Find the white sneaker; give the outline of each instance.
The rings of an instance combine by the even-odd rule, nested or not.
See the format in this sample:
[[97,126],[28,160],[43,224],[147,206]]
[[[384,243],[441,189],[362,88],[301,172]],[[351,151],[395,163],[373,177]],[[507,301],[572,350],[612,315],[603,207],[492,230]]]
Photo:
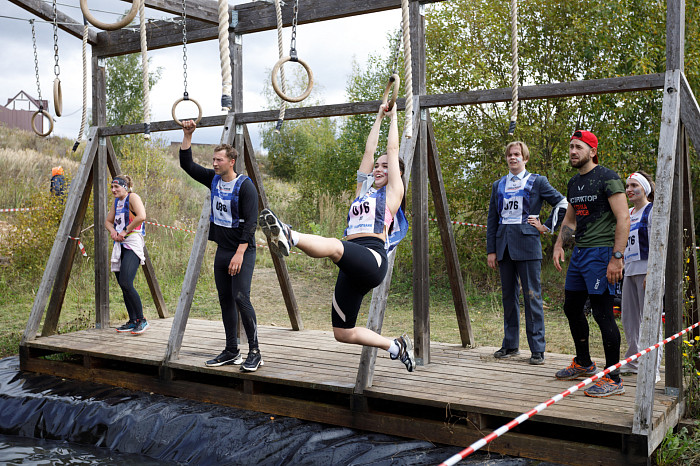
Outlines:
[[259,217],[259,224],[263,232],[268,239],[271,250],[279,256],[288,256],[291,248],[291,230],[290,226],[282,223],[270,209],[263,209]]

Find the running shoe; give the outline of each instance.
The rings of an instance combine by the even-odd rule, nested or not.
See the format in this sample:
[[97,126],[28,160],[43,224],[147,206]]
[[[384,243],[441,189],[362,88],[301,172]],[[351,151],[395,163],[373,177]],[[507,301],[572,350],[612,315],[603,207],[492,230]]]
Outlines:
[[530,359],[529,358],[529,363],[532,365],[543,365],[545,362],[545,357],[543,352],[533,352]]
[[587,377],[595,375],[597,372],[597,368],[594,362],[590,366],[586,367],[581,365],[576,362],[575,358],[573,357],[571,365],[566,368],[561,370],[556,373],[555,377],[560,380],[573,380],[582,377]]
[[205,362],[205,365],[209,367],[216,367],[224,365],[235,364],[237,365],[242,363],[242,357],[239,349],[235,353],[227,350],[223,350],[221,354],[216,357]]
[[259,217],[259,224],[263,232],[268,239],[271,250],[279,256],[288,256],[290,251],[291,243],[291,226],[282,223],[270,209],[263,209]]
[[625,393],[625,389],[620,378],[620,382],[616,382],[607,376],[604,376],[598,380],[597,380],[595,384],[584,391],[585,395],[592,397],[606,397],[614,395],[621,395]]
[[130,332],[136,327],[136,323],[130,320],[124,324],[116,329],[117,332],[124,333]]
[[150,326],[146,319],[140,319],[136,324],[134,328],[130,332],[135,335],[140,334],[146,331]]
[[406,333],[400,337],[395,339],[394,342],[399,348],[399,351],[397,355],[390,354],[390,359],[399,359],[406,367],[409,372],[413,372],[415,368],[415,361],[412,341]]
[[250,349],[247,357],[245,361],[241,366],[240,370],[246,372],[253,372],[257,370],[259,366],[263,366],[264,365],[259,348],[254,348]]
[[508,358],[519,355],[520,353],[518,348],[511,349],[507,349],[503,347],[493,353],[494,358],[501,359]]

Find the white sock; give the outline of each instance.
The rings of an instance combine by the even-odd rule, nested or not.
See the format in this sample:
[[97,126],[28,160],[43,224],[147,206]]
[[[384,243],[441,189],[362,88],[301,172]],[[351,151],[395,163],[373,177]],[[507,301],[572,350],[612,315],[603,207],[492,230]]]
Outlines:
[[299,233],[295,231],[290,229],[290,237],[292,245],[292,246],[296,246],[298,243],[300,238],[300,234]]
[[400,348],[399,347],[396,343],[395,339],[391,344],[388,350],[387,351],[395,358],[398,356]]

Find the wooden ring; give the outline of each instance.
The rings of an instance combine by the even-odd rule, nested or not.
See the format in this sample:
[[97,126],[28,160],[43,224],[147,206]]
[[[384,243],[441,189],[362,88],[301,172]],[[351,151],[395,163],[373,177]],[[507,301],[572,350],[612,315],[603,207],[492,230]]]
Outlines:
[[[48,136],[53,130],[54,125],[53,120],[50,114],[45,110],[41,109],[36,111],[33,115],[31,120],[31,124],[32,128],[36,134],[42,137]],[[37,128],[35,122],[36,117],[40,115],[44,116],[48,119],[49,123],[49,129],[45,133],[41,133]]]
[[[391,110],[396,102],[397,98],[400,88],[400,77],[396,74],[392,74],[389,79],[384,91],[383,100],[383,106],[388,106],[387,110]],[[390,101],[387,99],[393,86],[393,93]]]
[[198,116],[196,120],[195,119],[195,124],[198,124],[202,118],[202,109],[200,105],[196,100],[189,98],[182,97],[176,101],[173,105],[172,110],[172,115],[173,119],[179,126],[183,126],[182,122],[176,117],[176,112],[175,112],[177,105],[181,102],[186,100],[193,102],[197,106],[198,110]]
[[58,118],[62,115],[62,92],[60,79],[57,76],[54,81],[53,88],[53,93],[55,113]]
[[306,90],[300,96],[294,97],[288,97],[283,93],[278,84],[278,78],[277,78],[280,67],[285,63],[292,60],[290,56],[287,56],[280,59],[274,66],[272,72],[272,87],[280,98],[286,101],[295,103],[303,100],[308,97],[313,87],[313,73],[308,64],[300,59],[295,60],[303,66],[307,73],[308,79],[308,84]]
[[80,0],[80,8],[86,20],[96,27],[103,30],[111,31],[120,29],[127,25],[135,18],[139,8],[139,2],[142,0],[132,0],[132,7],[125,17],[118,21],[111,24],[102,22],[93,17],[87,5],[87,0]]

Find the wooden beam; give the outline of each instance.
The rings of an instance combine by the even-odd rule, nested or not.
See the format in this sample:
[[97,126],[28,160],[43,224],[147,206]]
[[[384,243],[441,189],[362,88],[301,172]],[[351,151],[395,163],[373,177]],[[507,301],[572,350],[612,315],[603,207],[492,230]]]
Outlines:
[[[692,180],[690,162],[689,151],[684,151],[684,176],[683,217],[684,247],[688,257],[688,264],[686,273],[689,278],[689,282],[686,289],[685,300],[691,305],[685,325],[688,326],[696,322],[700,321],[700,306],[697,304],[700,299],[700,287],[698,281],[698,265],[696,243],[693,194],[692,189]],[[700,328],[696,328],[690,334],[690,338],[700,335]],[[695,367],[700,371],[700,360]]]
[[677,69],[684,73],[685,24],[685,11],[686,9],[685,0],[667,0],[666,17],[666,70],[673,70]]
[[[275,254],[271,254],[271,256],[281,291],[290,320],[290,325],[293,330],[303,330],[304,327],[302,318],[298,306],[285,260],[279,257]],[[247,171],[258,191],[260,209],[269,208],[269,203],[264,188],[262,175],[259,169],[254,150],[247,127],[243,125],[244,152],[246,167]]]
[[[94,266],[95,315],[97,328],[105,328],[109,326],[109,281],[110,265],[108,248],[110,239],[106,230],[103,226],[107,216],[107,175],[108,171],[107,158],[107,144],[106,137],[98,136],[97,153],[93,163],[93,171],[94,235]],[[98,127],[106,125],[106,74],[104,60],[92,56],[93,121]]]
[[[20,345],[35,338],[48,301],[51,288],[61,264],[61,259],[65,250],[73,220],[70,215],[64,215],[61,220],[56,235],[42,278],[36,293],[34,301]],[[71,188],[67,194],[65,212],[77,212],[83,191],[87,182],[96,152],[97,139],[96,135],[97,129],[94,127],[89,130],[87,144],[79,167],[72,181]]]
[[[49,3],[39,0],[8,0],[12,3],[44,20],[52,22],[54,18],[53,9]],[[84,27],[82,22],[77,21],[59,10],[57,10],[56,15],[57,16],[58,28],[79,39],[82,41],[83,31]],[[93,29],[89,29],[88,36],[88,43],[94,45],[98,43],[97,34]]]
[[[55,334],[57,331],[60,315],[74,261],[78,247],[77,241],[71,240],[67,244],[60,262],[60,266],[57,272],[50,300],[47,308],[41,335],[44,336]],[[69,235],[74,238],[80,236],[80,232],[86,213],[91,193],[93,172],[91,169],[85,185],[77,211],[68,214],[72,219],[72,224]],[[96,146],[92,145],[92,150],[96,150]],[[65,209],[63,215],[67,215]]]
[[428,114],[427,119],[428,159],[428,175],[440,233],[446,265],[452,293],[461,340],[463,347],[475,346],[475,341],[469,316],[467,300],[454,235],[453,227],[450,216],[448,203],[443,180],[436,141],[431,119]]
[[[386,276],[380,285],[373,290],[370,307],[368,315],[367,328],[381,334],[382,328],[395,261],[396,248],[387,257],[388,268]],[[373,347],[363,346],[357,373],[354,391],[356,395],[362,394],[365,389],[372,386],[374,370],[377,353],[377,348]],[[405,167],[403,178],[405,190],[410,180],[417,138],[408,138],[402,137],[400,144],[399,157],[404,161]],[[419,135],[419,119],[412,119],[412,134]],[[418,108],[419,98],[414,95],[414,108]]]
[[686,128],[687,133],[696,149],[700,151],[700,107],[690,86],[684,74],[681,74],[681,90],[680,117],[682,122]]
[[[663,305],[665,275],[672,204],[672,185],[680,120],[680,70],[669,70],[666,74],[666,80],[662,111],[656,175],[656,190],[654,204],[654,214],[650,231],[647,282],[639,346],[645,348],[656,343]],[[641,358],[638,377],[633,426],[633,434],[646,435],[652,432],[652,410],[654,398],[653,392],[655,383],[654,357]]]
[[[519,96],[525,94],[526,98],[518,97],[523,100],[558,98],[592,94],[615,93],[662,89],[664,85],[663,73],[628,77],[520,87]],[[428,108],[511,101],[511,88],[503,89],[471,91],[457,94],[422,95],[420,101],[421,108]],[[291,120],[376,113],[380,100],[296,108],[287,108],[284,120]],[[236,122],[243,124],[277,121],[279,110],[267,110],[264,111],[236,113]],[[99,128],[99,135],[110,136],[143,133],[143,123]],[[151,132],[176,130],[180,128],[173,120],[151,122]],[[203,117],[197,127],[223,126],[225,119],[225,115]],[[397,99],[397,110],[405,110],[405,99]]]

